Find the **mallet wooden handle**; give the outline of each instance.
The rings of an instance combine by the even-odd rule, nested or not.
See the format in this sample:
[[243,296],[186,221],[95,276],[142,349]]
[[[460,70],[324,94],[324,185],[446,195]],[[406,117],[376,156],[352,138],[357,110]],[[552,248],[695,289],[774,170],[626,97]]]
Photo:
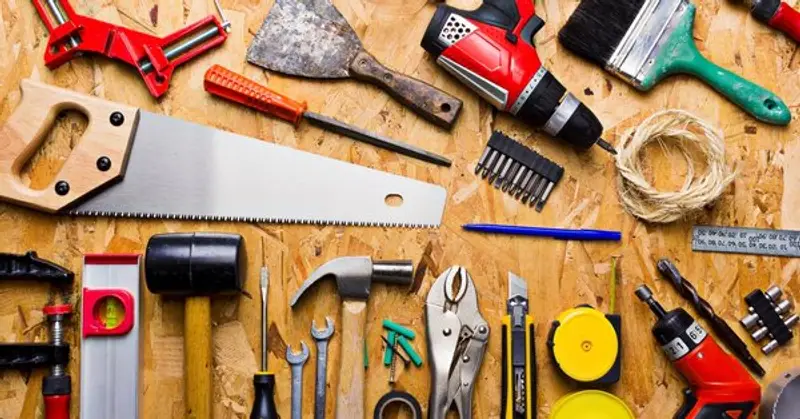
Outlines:
[[210,309],[210,299],[206,296],[191,296],[186,298],[185,303],[184,335],[185,341],[185,385],[186,419],[211,419],[213,395],[212,388],[212,370],[213,366]]
[[[18,204],[49,212],[55,212],[123,175],[132,136],[135,132],[138,121],[138,109],[24,79],[21,84],[22,98],[15,111],[0,129],[0,198]],[[51,184],[41,190],[33,190],[21,181],[21,170],[39,148],[46,138],[60,112],[73,109],[85,115],[89,122],[80,142],[76,145]],[[98,160],[105,156],[111,164],[102,171]],[[64,182],[59,189],[62,193],[57,193],[56,186],[59,182]]]
[[338,394],[336,404],[336,419],[365,419],[364,396],[365,374],[363,362],[364,354],[364,330],[366,325],[367,301],[347,301],[342,302],[342,341],[341,362],[339,375]]

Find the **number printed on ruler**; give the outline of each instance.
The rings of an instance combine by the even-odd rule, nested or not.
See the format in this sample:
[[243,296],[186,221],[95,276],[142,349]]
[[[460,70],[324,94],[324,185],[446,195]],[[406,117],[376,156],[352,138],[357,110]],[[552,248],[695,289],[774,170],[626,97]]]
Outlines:
[[695,226],[693,230],[692,243],[693,250],[700,251],[778,256],[800,257],[800,231],[760,229],[731,227]]

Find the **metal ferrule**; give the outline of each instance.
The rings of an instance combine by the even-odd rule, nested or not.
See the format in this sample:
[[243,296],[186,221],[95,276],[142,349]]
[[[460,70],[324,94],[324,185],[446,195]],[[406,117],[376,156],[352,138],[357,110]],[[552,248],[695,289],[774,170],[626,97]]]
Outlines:
[[543,127],[543,131],[552,136],[557,136],[564,127],[580,105],[580,101],[571,93],[567,93],[566,95]]
[[627,32],[615,50],[608,62],[606,69],[632,84],[634,87],[641,88],[643,80],[655,62],[655,60],[664,44],[689,8],[689,0],[646,0]]

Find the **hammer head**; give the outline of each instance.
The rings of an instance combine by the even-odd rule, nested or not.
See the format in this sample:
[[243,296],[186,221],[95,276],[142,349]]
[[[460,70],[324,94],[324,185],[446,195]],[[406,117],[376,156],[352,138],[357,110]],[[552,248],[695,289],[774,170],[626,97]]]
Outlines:
[[398,261],[374,261],[369,257],[342,257],[330,261],[317,268],[302,285],[291,301],[291,306],[295,305],[306,290],[320,280],[331,278],[336,280],[338,292],[343,299],[356,300],[366,300],[369,296],[372,282],[378,282],[409,286],[413,283],[413,264],[410,260]]
[[179,296],[204,296],[241,293],[246,263],[243,238],[236,234],[204,233],[174,233],[154,235],[150,239],[147,246],[145,258],[145,281],[151,293]]

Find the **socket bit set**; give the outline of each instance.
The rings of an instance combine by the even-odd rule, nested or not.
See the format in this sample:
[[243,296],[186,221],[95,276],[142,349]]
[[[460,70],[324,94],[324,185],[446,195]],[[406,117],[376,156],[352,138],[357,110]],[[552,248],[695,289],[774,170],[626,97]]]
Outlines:
[[769,354],[793,338],[792,328],[800,321],[798,314],[792,313],[794,306],[792,302],[787,299],[782,299],[783,291],[778,287],[773,285],[765,292],[760,289],[756,289],[745,297],[745,301],[748,305],[748,314],[740,320],[740,324],[750,333],[752,338],[757,342],[769,337],[770,341],[761,348],[763,354]]
[[536,211],[541,211],[553,189],[561,179],[564,173],[564,169],[538,153],[512,139],[500,132],[495,131],[491,136],[487,145],[475,168],[475,174],[480,176],[494,186],[530,207],[535,207]]

